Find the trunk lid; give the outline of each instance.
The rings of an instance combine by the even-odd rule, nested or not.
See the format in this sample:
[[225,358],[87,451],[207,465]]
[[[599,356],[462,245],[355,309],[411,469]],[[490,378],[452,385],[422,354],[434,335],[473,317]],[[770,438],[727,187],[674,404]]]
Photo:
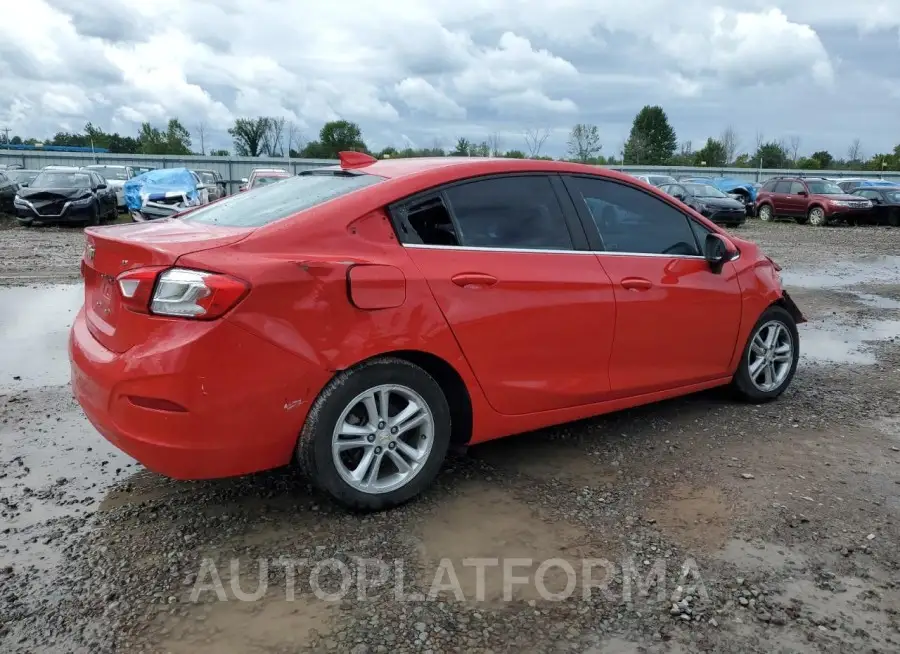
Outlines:
[[105,347],[115,352],[123,352],[146,338],[158,318],[130,311],[121,305],[116,276],[128,270],[146,267],[170,267],[183,255],[233,244],[248,236],[254,229],[187,223],[177,219],[148,223],[139,223],[87,229],[85,233],[86,243],[82,263],[85,292],[85,311],[88,328],[96,339]]

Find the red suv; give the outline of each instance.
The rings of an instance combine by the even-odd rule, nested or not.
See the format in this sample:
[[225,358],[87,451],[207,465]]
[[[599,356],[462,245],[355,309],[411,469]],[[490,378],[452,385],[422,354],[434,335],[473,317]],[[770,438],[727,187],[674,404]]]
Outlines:
[[819,226],[840,220],[853,224],[865,217],[873,206],[869,200],[845,193],[837,184],[825,178],[804,178],[776,177],[767,181],[760,190],[756,204],[757,214],[762,221],[770,221],[780,218],[794,218],[798,223]]

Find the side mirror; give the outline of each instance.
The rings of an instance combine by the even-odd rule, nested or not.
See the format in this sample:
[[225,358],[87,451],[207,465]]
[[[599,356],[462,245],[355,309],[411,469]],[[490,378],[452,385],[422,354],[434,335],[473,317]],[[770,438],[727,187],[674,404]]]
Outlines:
[[20,184],[20,187],[25,188],[29,186],[29,184],[28,182],[24,182]]
[[704,247],[704,256],[710,267],[714,273],[719,273],[726,262],[732,260],[738,251],[736,245],[723,235],[716,233],[711,233],[706,236]]
[[871,203],[877,205],[882,204],[882,200],[879,198],[870,198]]
[[100,190],[105,189],[107,188],[107,184],[103,183],[99,184],[98,183],[97,189]]
[[676,193],[672,196],[681,201],[684,201],[686,197],[684,194],[680,193]]

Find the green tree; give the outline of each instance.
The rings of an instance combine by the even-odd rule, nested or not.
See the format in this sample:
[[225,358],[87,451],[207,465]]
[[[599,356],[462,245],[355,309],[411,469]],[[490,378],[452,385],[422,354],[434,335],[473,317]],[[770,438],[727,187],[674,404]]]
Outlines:
[[713,138],[709,138],[703,148],[693,153],[693,165],[702,165],[718,167],[722,167],[726,165],[727,161],[727,156],[726,149],[723,143]]
[[673,157],[677,148],[677,138],[674,130],[669,123],[667,116],[662,107],[647,105],[640,110],[634,120],[632,128],[624,149],[624,158],[629,163],[637,163],[647,165],[662,165],[668,163]]
[[355,123],[343,120],[327,122],[320,130],[319,141],[325,149],[329,158],[336,158],[341,151],[355,151],[366,152],[367,148],[363,140],[360,127]]
[[525,159],[526,155],[523,151],[519,150],[508,150],[503,156],[506,158]]
[[190,133],[182,124],[178,118],[171,118],[168,122],[166,132],[166,154],[175,155],[186,155],[191,154],[191,145],[192,143]]
[[830,169],[834,164],[834,157],[827,151],[816,151],[809,157],[814,163],[813,169]]
[[228,157],[230,154],[228,150],[224,149],[218,149],[216,150],[211,150],[209,153],[210,156],[217,156]]
[[450,156],[471,156],[472,145],[470,141],[463,137],[459,137],[453,151],[450,152]]
[[774,142],[769,142],[761,145],[751,160],[757,165],[762,168],[783,168],[787,167],[789,160],[788,154],[780,143]]
[[258,157],[263,153],[266,136],[269,130],[269,119],[265,116],[255,118],[240,118],[236,119],[233,126],[227,130],[233,141],[235,153],[239,156]]
[[567,144],[567,152],[572,160],[582,163],[594,163],[602,148],[598,127],[596,125],[579,123],[572,127]]

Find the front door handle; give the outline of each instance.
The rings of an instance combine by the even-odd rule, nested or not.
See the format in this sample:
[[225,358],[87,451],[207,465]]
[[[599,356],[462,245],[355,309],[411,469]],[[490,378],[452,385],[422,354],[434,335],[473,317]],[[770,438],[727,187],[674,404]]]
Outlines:
[[653,285],[651,281],[644,278],[630,277],[628,278],[624,278],[621,282],[622,287],[629,290],[634,290],[638,291],[649,290]]
[[467,288],[490,287],[497,283],[498,279],[490,275],[482,273],[460,273],[451,278],[453,282],[460,287]]

